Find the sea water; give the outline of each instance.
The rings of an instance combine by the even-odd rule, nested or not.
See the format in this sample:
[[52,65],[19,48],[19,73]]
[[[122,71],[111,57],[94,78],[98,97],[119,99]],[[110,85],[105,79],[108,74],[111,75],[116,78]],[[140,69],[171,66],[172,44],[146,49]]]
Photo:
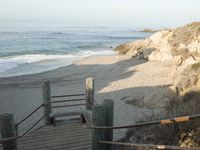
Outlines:
[[108,55],[116,53],[112,50],[116,45],[144,38],[150,35],[147,33],[137,31],[132,27],[115,27],[94,25],[92,26],[86,26],[70,25],[66,23],[47,22],[19,21],[0,21],[0,77],[6,77],[19,75],[26,74],[30,74],[43,72],[55,69],[64,66],[70,65],[73,61],[81,59],[88,56],[97,55]]

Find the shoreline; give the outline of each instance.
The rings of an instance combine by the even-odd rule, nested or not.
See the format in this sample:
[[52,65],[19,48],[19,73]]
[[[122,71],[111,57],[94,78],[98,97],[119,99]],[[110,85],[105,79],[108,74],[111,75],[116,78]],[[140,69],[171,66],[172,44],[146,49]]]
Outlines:
[[[80,58],[80,59],[72,61],[73,62],[67,65],[63,65],[57,68],[48,70],[47,71],[32,73],[23,74],[17,75],[13,75],[0,77],[0,83],[1,85],[1,81],[4,80],[9,80],[11,77],[11,79],[14,78],[26,77],[38,75],[45,74],[49,72],[51,72],[64,68],[68,67],[72,65],[74,65],[79,62],[81,62],[89,58],[97,57],[101,57],[112,56],[118,55],[113,49],[113,54],[104,54],[92,55]],[[45,60],[38,62],[33,62],[37,64],[38,63],[44,62],[49,60]],[[114,54],[115,53],[117,54]]]

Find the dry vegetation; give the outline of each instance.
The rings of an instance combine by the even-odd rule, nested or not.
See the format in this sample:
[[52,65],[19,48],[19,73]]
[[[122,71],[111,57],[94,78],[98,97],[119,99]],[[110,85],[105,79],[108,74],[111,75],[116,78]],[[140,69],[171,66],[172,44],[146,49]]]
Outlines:
[[178,28],[173,31],[173,34],[171,39],[169,39],[169,42],[171,46],[171,50],[173,55],[183,55],[183,54],[185,55],[190,52],[189,51],[187,48],[187,47],[180,48],[180,44],[188,45],[189,44],[200,37],[198,37],[200,34],[200,22],[195,22],[190,24],[189,24],[185,26]]
[[[128,130],[126,136],[122,139],[120,141],[132,143],[136,143],[153,144],[175,145],[183,147],[200,147],[200,128],[199,123],[200,125],[200,119],[199,119],[186,123],[180,123],[168,125],[155,125],[137,128],[133,128]],[[159,114],[155,115],[150,118],[145,118],[139,122],[158,120],[170,117],[181,116],[189,115],[194,114],[198,114],[200,111],[199,112],[200,105],[200,101],[199,99],[200,95],[199,91],[192,91],[194,92],[189,92],[182,96],[178,96],[174,99],[170,101],[168,105],[166,107],[166,112],[165,116],[160,116]],[[129,148],[121,146],[122,147],[115,147],[116,149],[125,150],[134,149],[138,150],[142,148]]]

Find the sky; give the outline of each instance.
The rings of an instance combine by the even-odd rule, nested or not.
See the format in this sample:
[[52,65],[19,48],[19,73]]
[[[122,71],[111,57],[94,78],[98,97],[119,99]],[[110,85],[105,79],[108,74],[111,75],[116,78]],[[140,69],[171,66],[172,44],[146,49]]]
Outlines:
[[37,21],[48,21],[67,22],[72,24],[85,25],[104,25],[123,26],[146,27],[174,27],[185,24],[195,21],[200,21],[200,0],[0,0],[0,21],[5,20],[14,20]]

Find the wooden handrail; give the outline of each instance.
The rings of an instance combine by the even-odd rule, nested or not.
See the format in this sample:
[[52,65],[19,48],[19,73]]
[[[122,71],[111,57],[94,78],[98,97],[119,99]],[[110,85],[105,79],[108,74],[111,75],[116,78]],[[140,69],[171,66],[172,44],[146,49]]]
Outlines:
[[84,99],[75,99],[65,100],[51,101],[52,104],[56,103],[69,102],[81,101],[85,101],[85,97]]
[[65,97],[69,97],[82,96],[87,95],[83,93],[80,94],[76,94],[64,95],[59,95],[51,96],[51,98],[58,98]]
[[87,104],[73,104],[71,105],[62,105],[56,106],[52,106],[52,108],[57,108],[68,107],[79,106],[83,106]]

